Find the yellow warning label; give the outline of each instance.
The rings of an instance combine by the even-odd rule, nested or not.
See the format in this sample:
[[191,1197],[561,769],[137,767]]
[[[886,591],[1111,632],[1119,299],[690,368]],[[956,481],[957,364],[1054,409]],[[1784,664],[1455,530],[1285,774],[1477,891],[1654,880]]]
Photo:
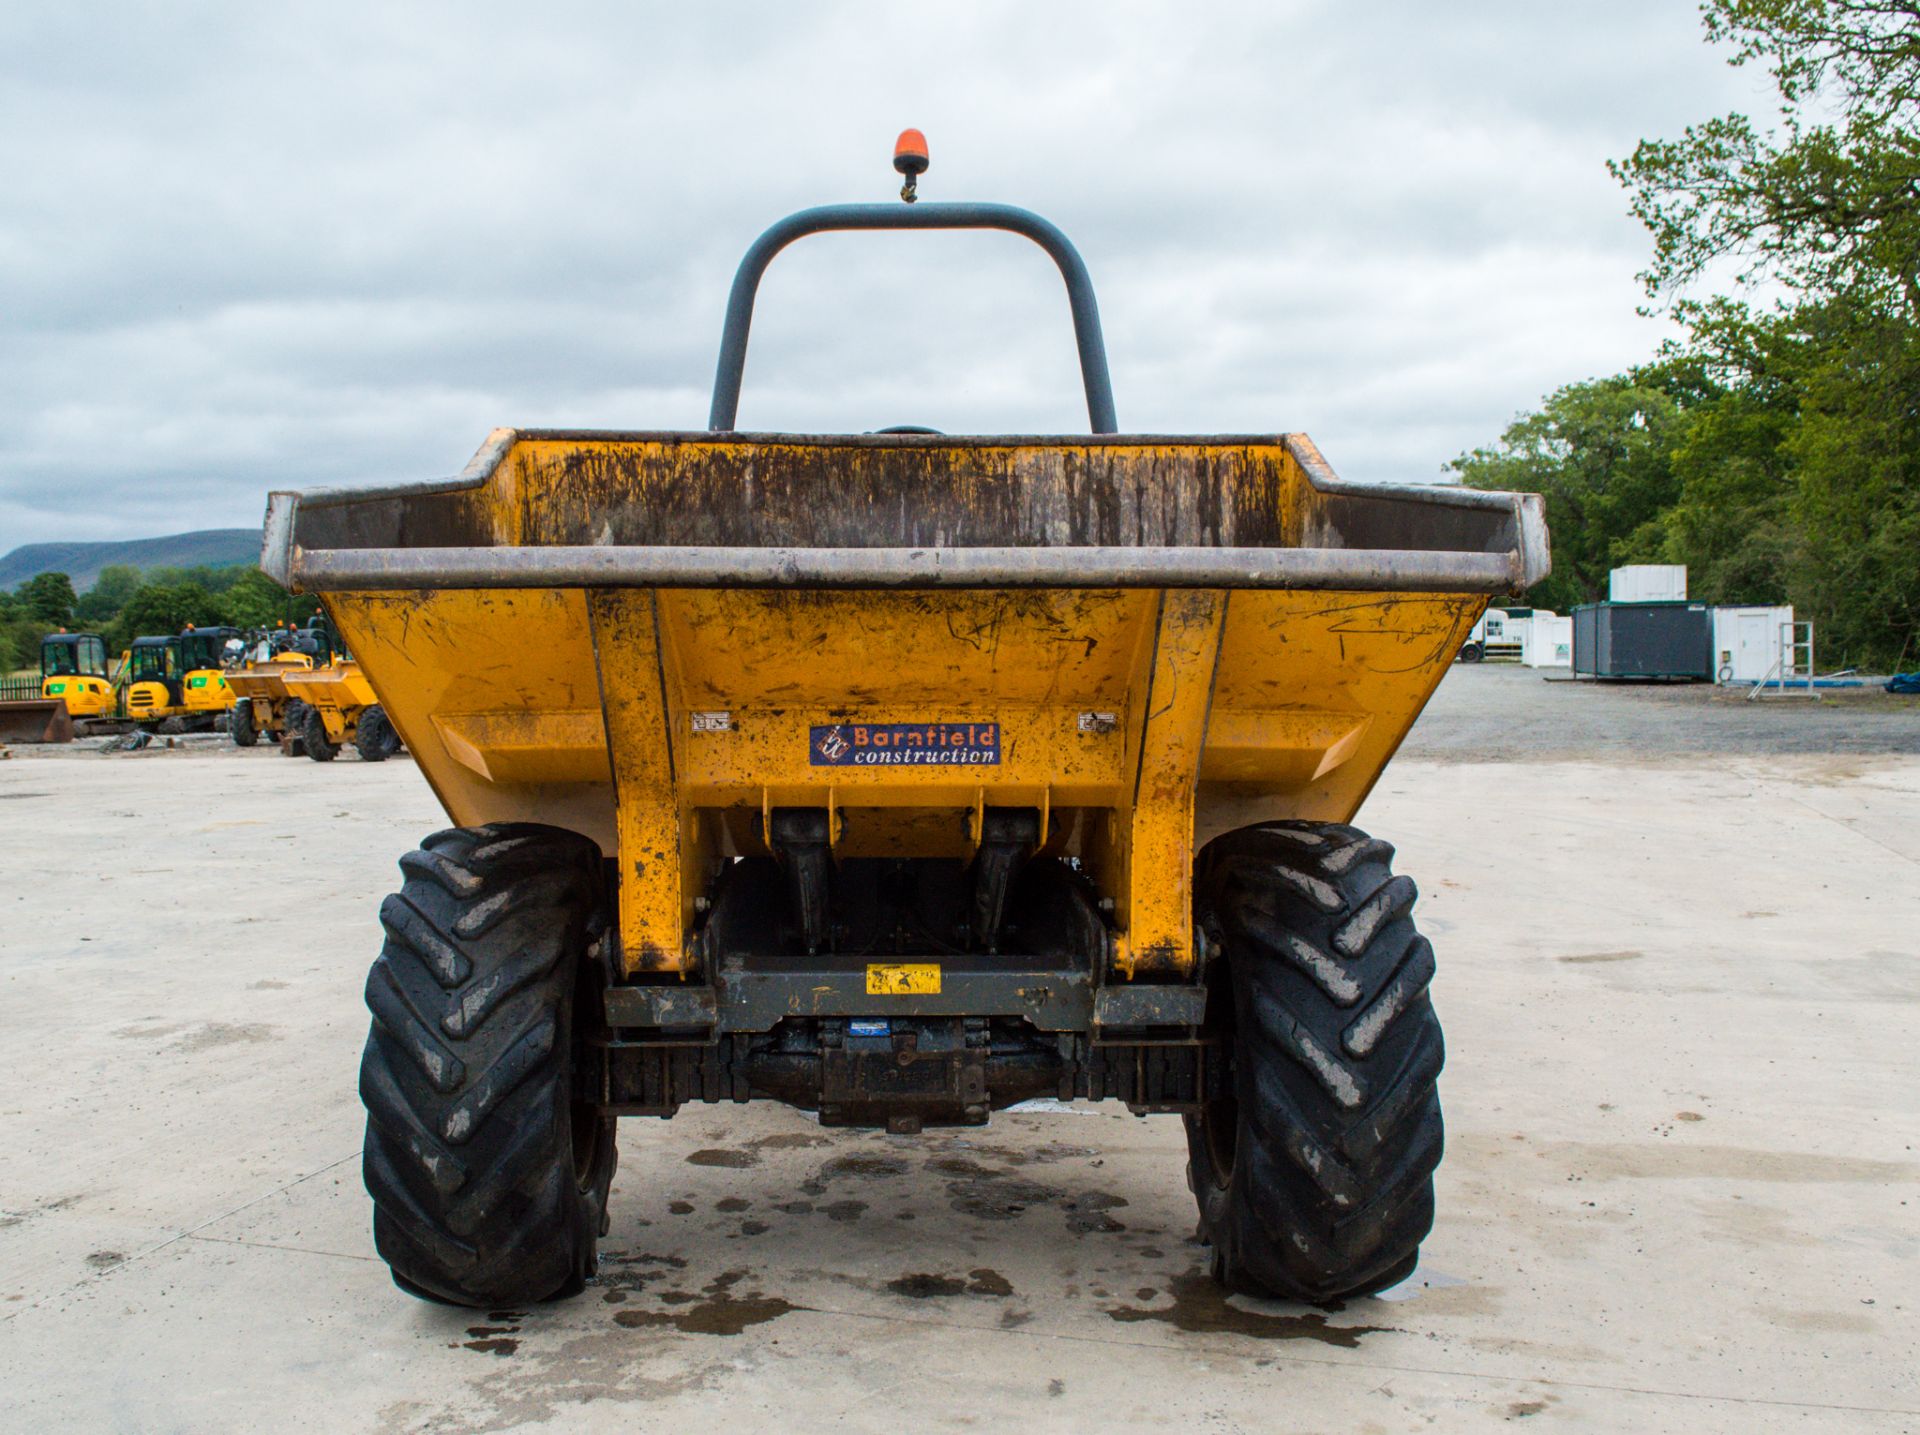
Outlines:
[[866,969],[866,990],[869,995],[916,995],[939,994],[941,990],[941,967],[936,964],[869,964]]

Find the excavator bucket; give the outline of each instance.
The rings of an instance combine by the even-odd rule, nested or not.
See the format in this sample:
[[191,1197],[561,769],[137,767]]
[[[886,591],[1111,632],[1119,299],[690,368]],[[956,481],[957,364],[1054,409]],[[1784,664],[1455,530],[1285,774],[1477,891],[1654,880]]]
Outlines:
[[31,699],[27,700],[0,702],[0,743],[14,743],[23,745],[70,743],[76,734],[65,702],[60,699]]

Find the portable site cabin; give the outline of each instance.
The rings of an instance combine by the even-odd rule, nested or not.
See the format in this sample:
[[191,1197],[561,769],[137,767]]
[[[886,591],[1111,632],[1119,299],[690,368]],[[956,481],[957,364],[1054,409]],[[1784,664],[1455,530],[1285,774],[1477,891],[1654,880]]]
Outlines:
[[1723,683],[1757,683],[1768,677],[1787,651],[1795,613],[1791,605],[1717,606],[1713,614],[1713,639],[1716,680]]
[[1571,616],[1562,616],[1545,609],[1535,609],[1522,634],[1521,661],[1528,667],[1570,667],[1572,662],[1573,622]]
[[1669,602],[1687,600],[1687,565],[1665,565],[1643,564],[1621,566],[1610,571],[1608,601],[1614,603]]

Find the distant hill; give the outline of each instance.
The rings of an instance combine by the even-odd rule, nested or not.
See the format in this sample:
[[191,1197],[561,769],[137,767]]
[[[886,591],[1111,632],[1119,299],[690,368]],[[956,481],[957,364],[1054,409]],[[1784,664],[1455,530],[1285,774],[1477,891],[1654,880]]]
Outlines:
[[78,593],[90,588],[103,567],[122,563],[144,570],[164,566],[187,567],[257,563],[262,539],[258,529],[218,529],[118,542],[47,543],[22,545],[0,559],[0,588],[11,589],[42,572],[56,571],[68,573]]

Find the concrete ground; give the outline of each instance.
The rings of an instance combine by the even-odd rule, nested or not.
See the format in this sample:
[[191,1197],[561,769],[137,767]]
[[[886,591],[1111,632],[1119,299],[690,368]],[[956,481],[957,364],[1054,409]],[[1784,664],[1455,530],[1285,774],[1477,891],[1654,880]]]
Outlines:
[[[112,756],[77,750],[0,763],[0,1094],[0,1431],[444,1430],[933,1429],[1376,1431],[1494,1428],[1711,1432],[1920,1429],[1920,760],[1883,745],[1843,756],[1728,753],[1490,763],[1410,757],[1390,768],[1363,819],[1398,845],[1441,960],[1435,992],[1450,1045],[1439,1222],[1407,1287],[1333,1312],[1220,1298],[1202,1274],[1177,1122],[1085,1107],[1000,1116],[989,1129],[912,1138],[824,1131],[781,1107],[692,1109],[670,1123],[626,1121],[601,1280],[579,1301],[533,1310],[456,1313],[401,1296],[372,1252],[358,1170],[360,987],[397,856],[439,820],[411,764],[312,763],[206,745]],[[1450,677],[1435,715],[1508,700],[1510,674]]]

